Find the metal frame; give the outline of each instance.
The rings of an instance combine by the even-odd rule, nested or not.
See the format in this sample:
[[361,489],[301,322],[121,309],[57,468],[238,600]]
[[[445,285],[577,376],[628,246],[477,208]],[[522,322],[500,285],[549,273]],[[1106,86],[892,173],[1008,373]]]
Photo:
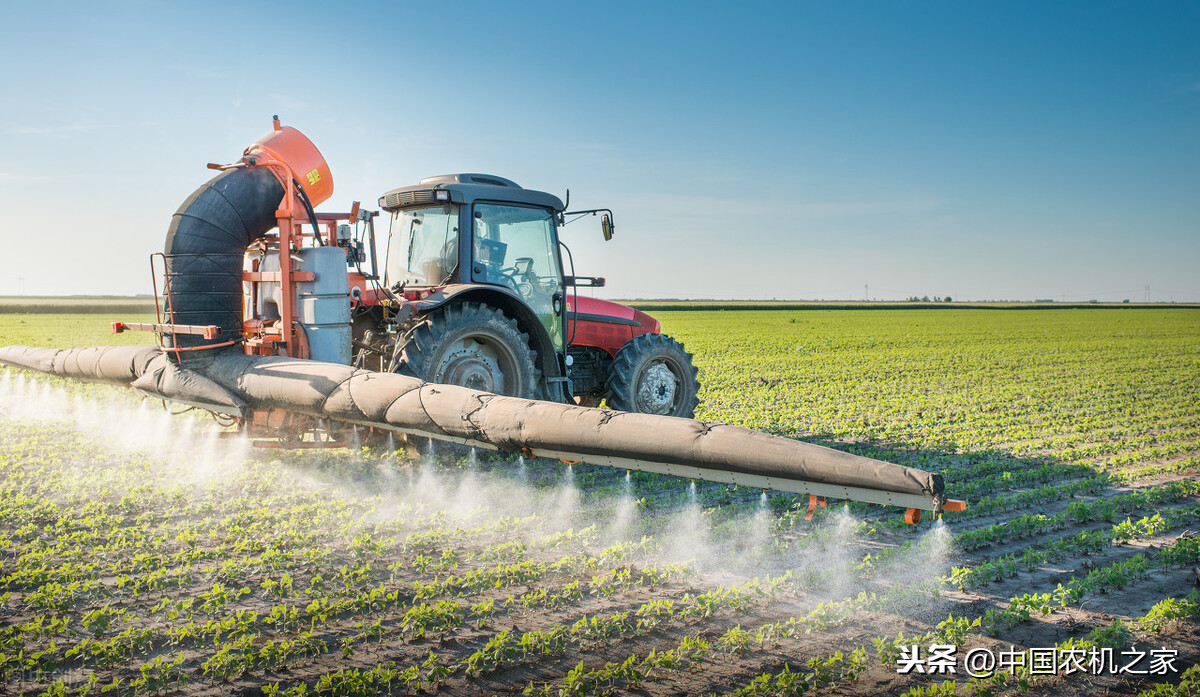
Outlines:
[[[766,489],[833,499],[843,499],[929,511],[962,510],[966,507],[959,501],[942,499],[932,495],[926,496],[796,479],[783,479],[682,465],[676,465],[652,461],[551,450],[539,448],[528,448],[522,452],[526,457],[538,457],[667,475],[759,489]],[[489,450],[499,450],[497,446],[469,439],[416,429],[397,427],[391,424],[367,421],[352,421],[357,425],[451,442]]]

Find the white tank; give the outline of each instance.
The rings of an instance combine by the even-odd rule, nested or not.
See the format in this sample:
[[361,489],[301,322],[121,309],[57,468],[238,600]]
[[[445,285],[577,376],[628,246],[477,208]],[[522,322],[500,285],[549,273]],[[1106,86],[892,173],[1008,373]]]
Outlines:
[[[352,336],[350,317],[349,285],[345,251],[341,247],[326,247],[303,248],[292,254],[293,271],[310,271],[315,273],[315,280],[295,283],[294,316],[304,330],[309,346],[310,356],[312,360],[344,364],[350,364]],[[280,317],[278,307],[282,299],[280,283],[260,283],[258,315],[266,319]],[[261,271],[272,272],[280,270],[278,256],[272,253],[266,255],[261,264]]]
[[303,248],[298,253],[300,263],[297,270],[315,272],[315,280],[295,283],[297,298],[295,315],[307,334],[311,359],[348,365],[351,360],[352,339],[347,261],[345,250],[335,246]]

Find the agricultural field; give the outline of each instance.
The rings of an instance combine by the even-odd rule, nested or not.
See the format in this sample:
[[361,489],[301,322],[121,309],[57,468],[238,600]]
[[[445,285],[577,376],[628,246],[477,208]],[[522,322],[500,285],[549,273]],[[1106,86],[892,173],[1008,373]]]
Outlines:
[[[652,695],[1196,695],[1200,685],[1200,488],[1200,308],[928,309],[656,310],[666,330],[694,351],[703,387],[698,418],[731,423],[942,473],[951,496],[968,500],[968,510],[906,526],[898,509],[832,501],[806,521],[805,501],[789,495],[438,445],[412,457],[393,447],[292,451],[256,449],[197,412],[173,414],[128,392],[0,369],[0,695],[373,695],[377,694]],[[0,345],[76,346],[146,341],[145,335],[109,335],[108,322],[133,316],[0,313]],[[1010,660],[972,677],[961,660],[970,652]],[[921,662],[938,646],[956,646],[957,672]],[[1047,672],[1028,650],[1049,649],[1068,664]],[[1112,672],[1092,670],[1092,661],[1114,663]]]
[[75,315],[82,313],[122,313],[126,315],[136,313],[155,313],[155,298],[151,296],[0,296],[0,314],[44,314],[53,313]]

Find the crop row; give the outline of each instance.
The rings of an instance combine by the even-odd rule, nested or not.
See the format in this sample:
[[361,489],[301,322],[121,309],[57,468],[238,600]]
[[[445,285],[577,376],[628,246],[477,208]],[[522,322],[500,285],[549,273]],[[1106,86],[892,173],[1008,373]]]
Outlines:
[[1037,546],[1026,547],[1019,555],[1015,552],[991,559],[972,567],[955,567],[951,574],[951,582],[961,588],[976,587],[1014,575],[1022,568],[1030,572],[1049,562],[1057,561],[1074,554],[1087,554],[1101,551],[1109,546],[1151,536],[1166,530],[1200,520],[1200,503],[1185,508],[1147,516],[1135,522],[1129,519],[1106,530],[1085,531],[1072,536],[1043,542]]
[[637,635],[671,624],[696,622],[724,610],[743,611],[754,605],[769,602],[786,590],[787,575],[763,580],[756,579],[739,587],[723,587],[695,595],[687,594],[678,600],[660,599],[650,600],[634,610],[606,615],[583,616],[574,623],[559,623],[544,629],[518,634],[505,630],[495,635],[482,647],[459,662],[446,662],[434,654],[419,666],[398,667],[394,665],[380,666],[375,674],[364,678],[362,670],[352,669],[325,675],[318,679],[314,688],[304,682],[285,689],[273,687],[267,694],[303,695],[314,689],[319,693],[354,695],[371,694],[382,686],[416,690],[434,674],[438,683],[454,676],[474,676],[563,651],[571,646]]
[[[379,612],[398,607],[410,597],[422,602],[408,609],[401,621],[401,631],[411,635],[422,635],[426,629],[450,629],[464,618],[456,603],[427,603],[437,597],[461,597],[483,589],[492,590],[540,578],[547,573],[563,575],[594,571],[630,560],[650,549],[653,541],[645,537],[640,543],[617,543],[595,556],[579,555],[565,557],[554,563],[521,562],[493,567],[429,583],[413,582],[411,595],[383,586],[343,596],[319,594],[317,586],[309,586],[314,598],[303,608],[287,603],[274,606],[268,613],[241,609],[225,617],[200,624],[193,621],[173,628],[140,628],[129,626],[109,638],[85,638],[73,646],[57,647],[52,639],[50,648],[30,655],[40,670],[51,671],[62,661],[76,658],[90,665],[109,666],[160,646],[196,646],[208,642],[230,644],[258,635],[256,627],[271,626],[277,631],[294,631],[307,624],[308,632],[295,647],[312,646],[312,632],[334,618]],[[682,567],[669,566],[661,570],[651,566],[635,574],[626,568],[595,576],[587,592],[606,595],[635,584],[660,584],[684,571]],[[47,627],[40,620],[11,627],[2,637],[4,650],[19,649],[34,638],[67,628],[63,621]],[[585,592],[577,583],[567,585],[557,596],[540,589],[520,598],[520,604],[527,607],[579,599]],[[100,634],[112,627],[127,614],[119,610],[103,609],[85,617],[84,625]],[[220,599],[221,608],[250,589],[228,589],[218,586],[197,598],[206,604]],[[477,620],[486,621],[495,610],[494,603],[486,602],[471,606]],[[239,661],[230,670],[255,663],[241,650]],[[187,597],[179,602],[189,607],[196,601]],[[307,647],[299,655],[309,655]]]
[[[916,584],[902,589],[894,589],[885,594],[865,593],[844,600],[822,603],[804,616],[762,625],[752,630],[737,625],[711,640],[700,635],[686,636],[676,647],[663,651],[654,650],[642,656],[635,654],[622,661],[610,662],[599,668],[588,670],[579,667],[559,683],[530,683],[524,693],[531,695],[593,694],[604,695],[616,693],[628,679],[674,672],[725,656],[741,655],[753,650],[758,650],[768,643],[822,632],[864,615],[896,608],[917,598],[936,594],[936,584]],[[860,654],[853,654],[851,664],[857,664]],[[839,660],[825,665],[825,670],[843,661]]]
[[[895,667],[904,647],[938,644],[962,645],[973,629],[995,636],[1001,628],[1008,628],[1054,611],[1048,597],[1027,594],[1010,598],[1007,608],[991,611],[973,620],[951,616],[934,630],[918,636],[905,637],[903,633],[892,639],[873,638],[876,656],[882,665]],[[1068,640],[1055,645],[1056,650],[1085,652],[1097,646],[1120,648],[1132,638],[1131,629],[1135,628],[1148,633],[1158,633],[1171,621],[1200,615],[1200,589],[1181,599],[1167,598],[1159,601],[1144,615],[1126,626],[1118,620],[1108,626],[1097,628],[1083,641]],[[906,697],[935,697],[939,695],[987,695],[1008,685],[1025,691],[1039,677],[1031,675],[1027,667],[1021,666],[1010,672],[997,672],[990,676],[973,678],[962,684],[951,681],[914,688],[904,693]],[[783,674],[764,674],[734,695],[803,694],[804,690],[771,690],[771,686],[789,685],[790,670],[786,668]],[[1117,563],[1101,574],[1072,580],[1069,592],[1061,594],[1064,602],[1077,602],[1083,592],[1101,590],[1105,585],[1098,579],[1118,574],[1125,563]],[[1198,550],[1196,543],[1181,541],[1168,554],[1175,563],[1194,561]],[[852,682],[856,675],[847,673],[840,682]]]
[[[991,611],[973,620],[951,616],[934,630],[921,636],[874,640],[877,658],[885,665],[895,665],[901,647],[916,644],[942,643],[961,644],[973,628],[991,634],[1054,610],[1051,595],[1026,594],[1012,598],[1006,608]],[[854,681],[865,667],[863,654],[854,653],[849,661],[840,652],[807,662],[810,671],[793,671],[787,666],[782,673],[761,675],[734,695],[803,694],[809,689]],[[634,657],[590,671],[581,671],[554,685],[531,684],[526,693],[539,695],[586,694],[606,695],[614,693],[620,681],[662,670],[651,655],[639,661]],[[1146,565],[1136,557],[1096,570],[1063,586],[1054,594],[1059,606],[1078,601],[1084,594],[1122,586],[1134,579],[1126,575],[1143,571]],[[782,633],[777,625],[765,625],[752,632],[737,627],[718,638],[714,644],[733,655],[752,647],[761,648],[767,640],[795,636],[793,628],[804,623],[792,622]],[[1159,603],[1136,623],[1146,631],[1158,631],[1170,619],[1192,616],[1200,610],[1199,591],[1183,600],[1167,599]],[[1184,537],[1160,551],[1159,565],[1167,566],[1192,563],[1200,556],[1200,540]],[[860,597],[854,602],[819,610],[834,616],[834,624],[860,612],[877,612],[896,602],[893,596],[882,602],[878,596]],[[976,679],[980,687],[1003,685],[1011,678],[1018,685],[1027,680],[1027,675],[1010,676],[999,673],[989,678]],[[1097,641],[1120,642],[1123,636],[1103,628],[1094,633],[1089,645]],[[710,658],[713,654],[690,649],[689,659],[694,664]],[[891,592],[902,597],[908,593],[908,589],[898,589]],[[822,621],[821,629],[831,626],[828,621]],[[830,670],[841,665],[840,673]]]
[[1056,515],[1036,514],[1021,515],[1006,521],[955,535],[955,545],[964,551],[968,551],[1012,540],[1035,536],[1061,529],[1070,525],[1096,521],[1115,522],[1119,516],[1138,510],[1155,509],[1164,503],[1200,495],[1200,481],[1179,481],[1155,487],[1150,487],[1093,501],[1074,501],[1068,504],[1067,510]]
[[[1127,644],[1133,637],[1133,629],[1138,629],[1150,635],[1157,634],[1172,620],[1200,616],[1200,591],[1194,591],[1183,599],[1167,598],[1156,603],[1147,613],[1127,624],[1115,619],[1110,625],[1096,628],[1082,641],[1068,639],[1053,646],[1056,655],[1070,656],[1082,666],[1098,657],[1103,660],[1102,648],[1117,649]],[[973,677],[962,683],[950,680],[932,685],[914,688],[904,693],[904,697],[949,697],[961,695],[989,695],[1009,685],[1023,692],[1029,690],[1033,684],[1047,678],[1044,674],[1034,675],[1028,665],[1018,664],[1009,671],[998,671],[989,676]],[[1183,671],[1179,686],[1162,685],[1140,693],[1138,697],[1183,697],[1192,694],[1192,686],[1200,687],[1200,666],[1193,666]],[[902,639],[902,643],[932,643],[936,641],[961,642],[961,638],[932,633],[914,640]],[[965,623],[966,629],[982,627],[984,618],[978,618],[973,622]],[[1013,618],[1016,622],[1029,620],[1027,611]],[[1018,604],[1019,598],[1013,598],[1009,607]]]

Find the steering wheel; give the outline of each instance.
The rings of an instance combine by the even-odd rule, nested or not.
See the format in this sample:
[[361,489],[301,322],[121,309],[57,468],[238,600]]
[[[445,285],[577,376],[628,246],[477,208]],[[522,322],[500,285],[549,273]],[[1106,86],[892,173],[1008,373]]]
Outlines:
[[496,271],[501,282],[506,286],[518,293],[523,295],[520,290],[519,283],[516,276],[517,270],[514,266],[507,268],[501,268]]
[[[533,261],[532,257],[519,257],[514,262],[514,266],[500,269],[499,271],[507,285],[524,297],[529,298],[532,294],[537,279],[532,273]],[[522,281],[529,288],[529,292],[523,292],[520,287]]]

